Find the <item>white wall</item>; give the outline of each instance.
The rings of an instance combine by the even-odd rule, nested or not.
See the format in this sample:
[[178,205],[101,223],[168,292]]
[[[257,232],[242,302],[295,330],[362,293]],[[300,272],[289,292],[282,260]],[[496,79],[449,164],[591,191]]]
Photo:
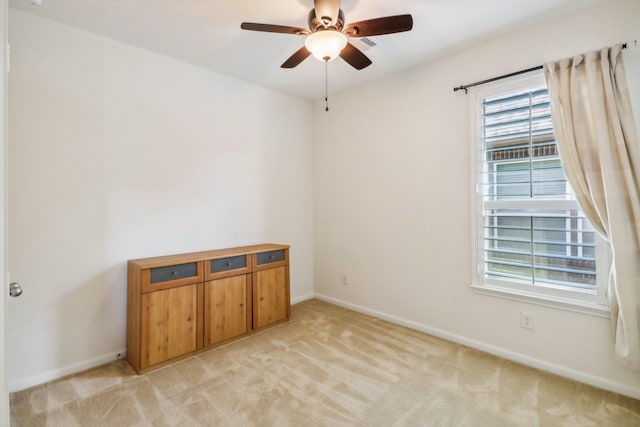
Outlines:
[[[125,347],[126,259],[270,241],[291,244],[292,298],[304,298],[314,292],[341,302],[504,355],[639,397],[640,377],[614,363],[609,322],[600,318],[473,294],[469,289],[471,261],[469,174],[468,97],[450,91],[456,85],[498,75],[617,42],[640,38],[637,21],[640,5],[636,0],[609,1],[574,15],[488,42],[375,84],[332,97],[330,110],[230,79],[166,58],[16,11],[9,12],[12,67],[9,84],[9,261],[12,279],[22,282],[26,294],[10,301],[7,337],[9,380],[15,390],[108,360]],[[634,100],[640,97],[640,48],[624,52]],[[519,328],[519,312],[525,309],[535,315],[536,331]],[[342,272],[348,274],[349,286],[340,285]],[[313,127],[313,153],[309,134]]]
[[25,295],[10,302],[7,339],[10,389],[15,390],[110,360],[126,346],[126,259],[269,242],[291,244],[291,299],[301,299],[313,293],[312,157],[312,104],[225,77],[174,60],[11,9],[10,32],[12,67],[9,84],[9,266],[12,278],[22,283]]
[[[640,39],[640,3],[636,0],[606,1],[574,14],[494,39],[409,71],[346,93],[332,96],[330,113],[323,113],[321,103],[315,104],[314,127],[315,243],[315,293],[333,301],[571,377],[640,398],[640,374],[626,370],[615,362],[609,319],[475,294],[471,289],[471,192],[469,127],[469,96],[451,91],[454,86],[497,76],[619,42]],[[637,114],[640,107],[640,48],[630,48],[624,53]],[[535,331],[520,328],[520,312],[525,310],[535,315]],[[348,286],[341,284],[342,274],[347,274]],[[325,129],[337,130],[325,137]]]

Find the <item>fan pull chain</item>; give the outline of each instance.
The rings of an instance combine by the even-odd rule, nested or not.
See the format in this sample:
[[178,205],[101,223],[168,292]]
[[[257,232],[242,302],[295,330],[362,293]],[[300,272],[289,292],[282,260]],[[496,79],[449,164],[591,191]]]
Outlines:
[[325,58],[325,100],[326,106],[325,111],[327,112],[329,111],[328,94],[328,64],[329,60]]

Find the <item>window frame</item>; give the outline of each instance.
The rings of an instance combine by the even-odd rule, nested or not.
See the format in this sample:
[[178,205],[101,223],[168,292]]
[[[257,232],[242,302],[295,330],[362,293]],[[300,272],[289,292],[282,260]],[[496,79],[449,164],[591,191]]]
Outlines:
[[[516,280],[500,279],[484,276],[484,203],[481,184],[482,163],[484,157],[482,139],[482,102],[485,98],[539,85],[546,85],[542,70],[532,72],[471,89],[469,93],[470,145],[472,214],[471,235],[473,240],[472,261],[472,290],[480,294],[537,304],[609,318],[610,313],[606,297],[606,293],[611,262],[611,256],[608,243],[596,232],[596,292],[588,291],[581,291],[577,288],[568,290],[560,286],[522,283]],[[577,201],[567,200],[545,201],[545,209],[579,207]],[[526,200],[514,200],[500,203],[503,208],[506,204],[514,208],[529,208],[533,202]]]

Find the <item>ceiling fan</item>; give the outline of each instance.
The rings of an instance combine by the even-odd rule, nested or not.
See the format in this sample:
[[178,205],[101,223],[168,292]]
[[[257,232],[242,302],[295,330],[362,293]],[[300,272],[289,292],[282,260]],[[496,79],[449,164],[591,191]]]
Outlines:
[[410,14],[390,16],[366,20],[345,25],[345,16],[340,7],[340,0],[314,0],[314,8],[308,13],[308,30],[302,28],[278,25],[244,22],[240,26],[245,30],[288,34],[306,36],[305,45],[297,51],[282,64],[281,68],[294,68],[312,54],[317,58],[326,62],[339,56],[356,69],[360,70],[370,65],[371,61],[365,54],[348,41],[348,38],[360,38],[409,31],[413,28],[413,20]]

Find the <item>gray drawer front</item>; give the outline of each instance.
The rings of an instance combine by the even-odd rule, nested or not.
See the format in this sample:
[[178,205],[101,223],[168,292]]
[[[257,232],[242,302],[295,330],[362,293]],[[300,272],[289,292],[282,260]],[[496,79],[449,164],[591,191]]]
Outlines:
[[280,250],[276,250],[267,252],[257,253],[257,263],[258,265],[281,261],[285,260],[285,250],[284,249]]
[[210,270],[212,273],[228,271],[246,267],[246,256],[242,255],[243,256],[238,256],[220,259],[211,260]]
[[152,268],[150,272],[150,283],[157,283],[171,281],[186,278],[197,276],[197,262],[170,266],[162,267]]

